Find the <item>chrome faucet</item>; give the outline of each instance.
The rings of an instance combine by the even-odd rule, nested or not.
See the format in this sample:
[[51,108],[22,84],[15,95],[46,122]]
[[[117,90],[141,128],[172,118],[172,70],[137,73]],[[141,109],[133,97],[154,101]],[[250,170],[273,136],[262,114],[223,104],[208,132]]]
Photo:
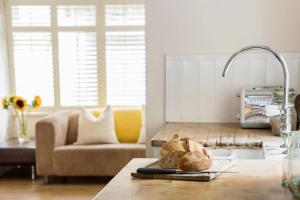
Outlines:
[[242,54],[240,53],[246,52],[252,50],[264,50],[270,53],[278,60],[281,65],[282,69],[284,73],[284,97],[282,105],[282,109],[280,121],[281,123],[281,128],[280,130],[282,139],[284,140],[284,144],[280,147],[286,148],[287,146],[287,141],[288,137],[291,133],[290,112],[288,108],[288,104],[289,84],[289,73],[287,65],[285,60],[279,53],[267,46],[259,45],[251,45],[253,46],[248,46],[241,49],[234,53],[228,60],[224,68],[222,75],[225,78],[230,65],[237,55]]

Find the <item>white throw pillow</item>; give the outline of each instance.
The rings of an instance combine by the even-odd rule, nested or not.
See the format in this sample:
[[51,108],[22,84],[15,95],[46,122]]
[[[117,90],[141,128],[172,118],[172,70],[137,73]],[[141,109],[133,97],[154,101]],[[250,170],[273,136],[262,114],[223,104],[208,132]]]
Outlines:
[[95,117],[92,113],[85,109],[82,109],[82,110],[79,116],[79,120],[78,135],[76,144],[96,144],[115,143],[119,143],[115,132],[113,113],[110,106],[107,106],[98,118]]
[[145,109],[143,105],[142,112],[142,121],[141,128],[138,141],[136,142],[140,144],[145,144],[146,142],[146,134],[145,119]]

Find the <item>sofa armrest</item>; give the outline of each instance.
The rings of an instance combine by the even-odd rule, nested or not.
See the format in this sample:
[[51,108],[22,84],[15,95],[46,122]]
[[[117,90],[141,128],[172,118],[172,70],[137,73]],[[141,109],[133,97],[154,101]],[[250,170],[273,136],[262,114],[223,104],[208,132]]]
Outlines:
[[66,137],[68,129],[69,112],[56,112],[45,117],[40,120],[36,123],[36,164],[37,174],[46,176],[52,174],[52,153],[55,147],[65,145],[66,141]]

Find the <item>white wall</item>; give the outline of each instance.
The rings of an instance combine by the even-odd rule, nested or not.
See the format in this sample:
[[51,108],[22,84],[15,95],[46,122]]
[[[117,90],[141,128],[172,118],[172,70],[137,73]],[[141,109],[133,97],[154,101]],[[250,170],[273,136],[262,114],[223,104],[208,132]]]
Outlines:
[[164,108],[164,91],[165,87],[164,80],[165,75],[164,60],[164,55],[168,54],[207,53],[230,53],[244,46],[252,44],[261,44],[268,45],[282,52],[300,52],[300,0],[228,0],[224,1],[220,0],[146,0],[146,20],[147,86],[147,106],[146,110],[147,130],[147,156],[153,156],[153,151],[150,145],[150,140],[163,124],[165,119]]
[[[226,78],[221,76],[225,64],[230,54],[226,54],[174,55],[169,55],[166,57],[165,98],[165,120],[168,122],[207,122],[211,123],[226,122],[233,122],[238,123],[237,114],[240,113],[240,99],[238,96],[243,88],[249,88],[265,86],[279,86],[283,84],[283,71],[278,61],[270,54],[262,53],[258,53],[245,54],[238,56],[231,65]],[[285,53],[282,54],[286,61],[288,66],[290,77],[289,82],[289,86],[299,92],[300,90],[300,53]]]
[[[6,41],[7,43],[6,36],[5,24],[4,5],[4,0],[0,0],[0,97],[2,100],[2,97],[8,95],[9,93],[8,65],[7,50]],[[8,112],[0,108],[0,141],[4,139],[7,135],[8,125],[9,119]]]

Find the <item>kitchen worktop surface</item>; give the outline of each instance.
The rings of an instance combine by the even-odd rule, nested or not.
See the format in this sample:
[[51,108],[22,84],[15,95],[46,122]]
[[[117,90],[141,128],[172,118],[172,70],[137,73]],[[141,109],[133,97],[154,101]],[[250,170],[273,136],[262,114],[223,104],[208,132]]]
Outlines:
[[281,178],[282,164],[277,160],[237,160],[237,164],[229,169],[229,170],[236,173],[222,173],[210,182],[183,181],[148,179],[136,179],[131,177],[130,174],[138,168],[143,167],[155,161],[157,159],[149,158],[137,158],[139,159],[134,159],[124,168],[108,183],[104,189],[99,192],[95,198],[97,200],[115,200],[119,199],[126,200],[144,200],[163,199],[168,200],[179,199],[199,199],[222,200],[239,200],[243,199],[264,200],[292,200],[292,195],[288,189],[281,186]]
[[283,149],[279,147],[283,142],[280,136],[274,136],[270,129],[241,129],[238,123],[166,123],[154,137],[152,138],[151,143],[153,147],[160,147],[164,143],[172,138],[174,134],[178,134],[181,137],[188,137],[201,143],[205,145],[204,146],[212,148],[235,148],[242,149],[240,148],[249,149],[263,149],[265,154],[265,159],[282,158],[282,154]]

